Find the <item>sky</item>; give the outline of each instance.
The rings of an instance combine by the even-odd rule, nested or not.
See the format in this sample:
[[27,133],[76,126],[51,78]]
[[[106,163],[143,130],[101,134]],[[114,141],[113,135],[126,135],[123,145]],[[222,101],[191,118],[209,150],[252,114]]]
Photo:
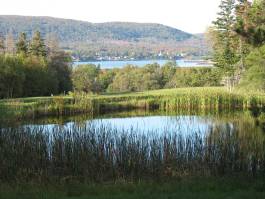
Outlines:
[[216,17],[216,15],[221,0],[1,0],[0,15],[14,15],[37,16],[47,16],[87,21],[96,23],[97,22],[123,21],[128,22],[139,22],[143,23],[147,22],[154,23],[158,23],[177,28],[190,33],[203,33],[206,29]]

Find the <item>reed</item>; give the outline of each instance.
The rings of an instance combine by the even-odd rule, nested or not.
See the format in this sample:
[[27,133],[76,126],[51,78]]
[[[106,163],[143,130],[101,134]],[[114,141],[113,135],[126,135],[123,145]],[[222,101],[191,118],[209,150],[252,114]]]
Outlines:
[[70,128],[53,128],[53,129],[29,127],[9,128],[1,128],[0,133],[0,178],[2,182],[19,182],[23,183],[28,182],[44,183],[55,182],[63,183],[66,182],[80,182],[85,183],[127,181],[159,181],[165,179],[177,179],[182,177],[207,176],[216,176],[237,175],[258,176],[263,175],[265,168],[265,135],[259,132],[248,132],[248,125],[244,126],[244,134],[237,128],[226,126],[217,126],[204,135],[199,132],[188,135],[184,135],[178,132],[150,132],[147,134],[139,133],[136,129],[132,129],[128,132],[122,131],[106,126],[97,127],[89,125],[80,127],[76,125]]
[[166,111],[176,111],[185,109],[190,111],[194,110],[199,111],[205,110],[210,111],[235,110],[260,109],[264,109],[265,105],[265,93],[244,93],[235,91],[231,93],[223,88],[212,88],[189,88],[171,89],[122,94],[92,95],[81,94],[73,93],[68,96],[64,96],[36,98],[29,98],[5,100],[0,100],[0,110],[2,114],[8,114],[17,119],[26,117],[30,118],[34,118],[42,116],[53,116],[72,115],[82,113],[88,113],[91,115],[97,114],[108,111],[126,110],[135,109],[153,110],[156,109]]

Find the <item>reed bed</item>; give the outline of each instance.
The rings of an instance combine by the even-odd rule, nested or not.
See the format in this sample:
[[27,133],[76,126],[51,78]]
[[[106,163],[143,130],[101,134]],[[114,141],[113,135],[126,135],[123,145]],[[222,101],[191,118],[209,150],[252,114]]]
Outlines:
[[235,91],[231,93],[223,88],[182,88],[180,89],[173,89],[150,91],[134,93],[122,94],[94,95],[90,95],[73,93],[68,96],[49,97],[37,98],[28,98],[5,100],[0,100],[0,111],[1,115],[7,115],[11,118],[21,119],[24,118],[36,118],[42,116],[56,116],[73,115],[82,113],[86,113],[93,115],[108,111],[115,111],[137,109],[152,110],[156,109],[166,111],[191,110],[200,111],[205,110],[210,111],[233,110],[260,109],[265,109],[265,93],[244,93]]
[[0,129],[0,181],[6,183],[13,182],[32,182],[43,183],[56,182],[60,183],[71,182],[93,183],[98,182],[133,181],[145,180],[154,181],[159,181],[165,179],[172,179],[190,176],[207,176],[244,175],[258,176],[264,174],[265,164],[265,135],[257,132],[247,132],[248,126],[244,127],[245,133],[240,132],[238,129],[230,126],[217,126],[211,129],[205,135],[199,132],[188,135],[184,135],[178,132],[140,133],[133,129],[129,131],[119,131],[113,128],[105,126],[97,127],[90,125],[82,127],[76,126],[69,128],[55,128],[51,129],[43,128],[26,127],[12,128],[4,128]]

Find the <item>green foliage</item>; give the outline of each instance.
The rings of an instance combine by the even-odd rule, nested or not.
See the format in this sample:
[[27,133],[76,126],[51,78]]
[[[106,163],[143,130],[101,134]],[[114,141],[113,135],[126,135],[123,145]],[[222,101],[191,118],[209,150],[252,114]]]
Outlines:
[[169,61],[171,62],[168,62],[163,66],[161,70],[162,70],[163,82],[163,87],[166,88],[170,88],[170,87],[169,83],[175,74],[177,69],[176,68],[177,65],[176,62]]
[[265,40],[265,0],[257,0],[253,2],[252,2],[246,0],[242,1],[241,1],[237,8],[237,22],[235,26],[235,31],[241,36],[249,43],[254,46],[260,46],[264,44]]
[[246,63],[247,69],[239,86],[244,89],[249,90],[265,91],[265,45],[264,45],[261,47],[256,49],[250,53],[246,59]]
[[246,0],[238,0],[237,3],[233,0],[222,0],[220,5],[221,11],[218,15],[217,19],[214,23],[215,26],[210,31],[212,38],[214,53],[214,57],[215,65],[221,69],[224,77],[223,81],[231,88],[232,87],[240,82],[240,88],[244,87],[247,89],[260,90],[264,90],[264,57],[262,53],[262,48],[258,49],[254,49],[263,45],[264,45],[265,37],[265,0],[250,1]]
[[217,70],[213,68],[196,68],[198,69],[188,68],[184,69],[182,68],[178,68],[174,62],[169,62],[162,66],[155,64],[148,64],[143,67],[138,67],[129,65],[121,69],[115,69],[101,70],[94,65],[78,66],[74,69],[72,77],[73,82],[74,86],[77,91],[88,92],[128,92],[152,90],[164,88],[186,87],[213,86],[218,86],[220,83],[220,76]]
[[220,73],[217,69],[207,68],[180,68],[178,69],[177,69],[175,74],[168,84],[170,88],[171,87],[175,87],[173,88],[180,87],[195,87],[212,86],[216,86],[220,85],[221,79]]
[[214,26],[212,31],[215,38],[213,43],[214,55],[214,61],[216,62],[215,66],[216,66],[221,69],[222,69],[222,73],[227,76],[231,76],[234,75],[235,69],[235,65],[239,60],[238,53],[237,55],[238,43],[238,39],[233,31],[233,26],[235,22],[234,10],[235,8],[235,0],[222,0],[219,7],[220,7],[220,11],[218,14],[217,20],[213,22]]
[[36,56],[40,56],[45,57],[47,54],[47,50],[43,40],[39,31],[36,31],[34,34],[30,43],[29,49],[29,53],[32,55]]
[[152,90],[162,88],[162,75],[160,67],[158,64],[149,64],[144,67],[140,68],[135,66],[131,66],[129,65],[118,71],[117,71],[112,83],[108,86],[108,91],[113,92],[124,92],[137,91]]
[[5,50],[5,54],[0,54],[0,98],[9,98],[27,96],[40,96],[63,93],[70,91],[72,87],[71,80],[71,66],[70,68],[71,59],[70,55],[62,51],[53,49],[49,54],[46,54],[46,48],[47,48],[42,39],[39,32],[36,32],[35,35],[30,43],[30,48],[28,52],[28,44],[25,32],[21,33],[18,41],[16,44],[16,50],[13,50],[13,41],[10,37],[7,43],[7,47]]
[[44,96],[58,93],[58,86],[57,88],[58,83],[54,72],[48,68],[44,58],[38,57],[32,56],[34,57],[29,57],[24,60],[24,64],[25,72],[26,76],[24,84],[24,89],[23,96]]
[[99,77],[98,75],[98,79],[100,86],[100,91],[102,92],[106,92],[109,86],[113,81],[114,78],[116,74],[116,70],[100,70]]
[[16,49],[18,54],[21,54],[26,55],[28,52],[28,43],[26,33],[22,32],[23,33],[20,33],[18,40],[18,42],[16,44]]
[[48,66],[49,70],[53,71],[54,74],[58,84],[57,89],[58,89],[56,93],[66,93],[72,90],[72,86],[71,73],[72,75],[71,59],[70,55],[64,52],[65,51],[55,50],[57,51],[53,51],[51,55],[48,58]]
[[23,85],[25,78],[25,74],[23,66],[23,62],[21,58],[16,56],[17,57],[15,57],[8,55],[0,55],[0,98],[9,98],[21,96],[23,91]]
[[87,92],[85,93],[94,92],[98,92],[100,88],[99,86],[98,77],[100,68],[95,65],[91,64],[87,65],[81,65],[77,67],[73,70],[72,78],[74,89],[78,92]]

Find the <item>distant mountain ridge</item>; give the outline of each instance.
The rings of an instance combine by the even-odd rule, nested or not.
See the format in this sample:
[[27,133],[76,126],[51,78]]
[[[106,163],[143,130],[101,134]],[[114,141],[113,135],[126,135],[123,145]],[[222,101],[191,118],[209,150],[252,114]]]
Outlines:
[[[181,51],[176,49],[183,42],[195,39],[201,39],[189,33],[167,26],[159,24],[147,23],[119,22],[93,23],[82,21],[49,17],[40,17],[5,15],[0,15],[0,34],[7,35],[11,30],[16,38],[20,32],[26,32],[29,38],[35,30],[39,30],[44,36],[50,33],[55,33],[58,37],[63,47],[72,51],[80,56],[90,57],[101,56],[144,56],[142,57],[156,55],[161,52],[165,54],[175,54]],[[185,52],[185,47],[179,47],[183,48],[182,52]]]

